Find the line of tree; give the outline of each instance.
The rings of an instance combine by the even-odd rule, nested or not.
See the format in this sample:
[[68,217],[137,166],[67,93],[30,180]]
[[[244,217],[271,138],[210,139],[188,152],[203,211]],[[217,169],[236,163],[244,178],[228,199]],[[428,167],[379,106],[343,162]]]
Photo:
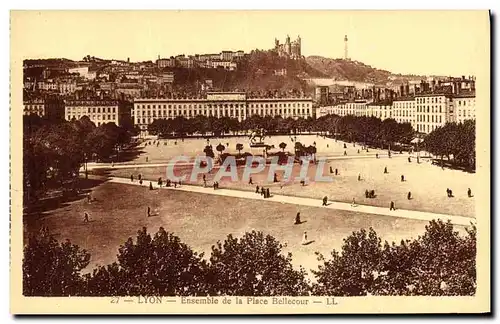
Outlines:
[[80,168],[87,161],[108,161],[114,158],[123,147],[130,142],[131,135],[129,131],[112,123],[103,124],[97,127],[86,115],[79,120],[67,121],[62,120],[58,121],[47,120],[35,115],[24,116],[23,123],[23,160],[24,194],[28,201],[40,197],[49,189],[71,189],[78,178]]
[[169,296],[213,296],[230,295],[253,296],[298,296],[317,295],[340,296],[393,295],[416,295],[457,296],[474,295],[476,290],[476,228],[471,226],[465,235],[459,235],[450,222],[435,220],[428,223],[424,234],[415,239],[383,244],[373,229],[356,231],[344,240],[341,251],[332,250],[330,260],[318,254],[319,268],[313,271],[315,282],[309,281],[303,268],[296,269],[292,268],[292,254],[283,255],[284,246],[273,237],[256,231],[248,232],[238,239],[229,234],[226,239],[213,246],[209,260],[204,259],[204,255],[194,251],[176,236],[162,228],[152,236],[145,228],[138,231],[136,239],[129,238],[119,249],[116,262],[106,266],[100,266],[91,273],[80,274],[90,261],[90,253],[67,241],[60,244],[46,231],[32,235],[24,248],[23,271],[23,295],[28,296],[131,296],[146,295]]
[[279,116],[264,116],[254,115],[240,122],[235,118],[227,117],[217,118],[212,116],[208,117],[199,115],[189,119],[179,116],[173,119],[157,119],[147,127],[151,134],[166,137],[198,134],[203,136],[208,134],[218,136],[231,133],[237,134],[263,128],[268,134],[297,134],[314,131],[320,133],[336,134],[337,138],[351,142],[359,142],[376,147],[387,148],[396,143],[408,145],[414,139],[415,133],[410,123],[399,123],[392,119],[381,120],[375,117],[367,117],[327,115],[317,119],[309,118],[283,118]]
[[476,162],[475,134],[476,130],[475,120],[467,120],[462,123],[447,123],[443,126],[437,128],[433,131],[425,138],[424,143],[426,150],[442,159],[441,160],[444,164],[444,156],[454,167],[462,167],[468,170],[475,170]]

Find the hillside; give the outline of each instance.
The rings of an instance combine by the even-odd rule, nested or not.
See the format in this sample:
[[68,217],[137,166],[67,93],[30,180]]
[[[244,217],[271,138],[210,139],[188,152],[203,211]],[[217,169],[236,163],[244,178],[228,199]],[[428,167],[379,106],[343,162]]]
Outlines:
[[313,69],[318,71],[328,76],[337,80],[344,80],[361,82],[372,83],[379,85],[401,84],[403,82],[411,80],[420,80],[422,76],[394,74],[385,70],[381,70],[357,61],[352,61],[341,59],[334,59],[317,56],[310,56],[306,58],[307,64]]

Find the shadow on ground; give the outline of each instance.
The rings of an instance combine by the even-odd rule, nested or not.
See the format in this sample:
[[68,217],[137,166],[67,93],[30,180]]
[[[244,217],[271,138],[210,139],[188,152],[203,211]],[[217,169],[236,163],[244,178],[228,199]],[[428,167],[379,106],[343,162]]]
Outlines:
[[83,178],[79,180],[77,191],[67,191],[63,193],[63,191],[53,195],[53,196],[40,199],[26,205],[24,209],[24,218],[26,223],[33,222],[50,214],[50,212],[56,209],[68,206],[71,203],[86,198],[91,189],[98,186],[107,181],[109,173],[102,169],[99,177],[91,176],[87,179]]

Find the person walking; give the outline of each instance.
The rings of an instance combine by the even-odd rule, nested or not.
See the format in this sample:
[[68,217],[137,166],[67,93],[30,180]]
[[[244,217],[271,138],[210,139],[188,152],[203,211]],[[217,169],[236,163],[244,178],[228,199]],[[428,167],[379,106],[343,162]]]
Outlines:
[[335,175],[338,175],[338,169],[336,167],[335,171]]
[[84,212],[84,218],[83,222],[86,223],[90,222],[89,221],[89,214],[86,212]]
[[301,224],[300,211],[299,213],[298,211],[296,216],[294,225],[298,225]]
[[385,167],[384,170],[384,174],[387,174],[388,172],[387,167]]
[[303,234],[302,245],[304,245],[308,243],[308,241],[307,233],[305,230]]
[[255,193],[259,193],[259,189],[260,189],[258,185],[257,184]]
[[407,197],[408,200],[411,200],[411,192],[408,192]]
[[354,207],[356,207],[356,204],[355,199],[353,196],[351,206]]
[[267,197],[265,198],[270,198],[270,190],[268,187],[266,190],[266,195]]
[[147,217],[150,217],[151,215],[151,209],[148,205],[147,210]]
[[134,181],[134,177],[132,173],[130,176],[131,183],[132,182]]
[[472,196],[472,192],[470,188],[468,188],[467,193],[469,198],[473,197]]
[[248,181],[249,185],[253,185],[253,181],[251,175],[249,178],[249,183]]
[[265,189],[263,186],[261,189],[261,196],[264,197],[265,193]]
[[149,185],[149,190],[153,190],[153,186],[151,181]]
[[395,204],[392,200],[390,204],[390,211],[395,210],[393,211],[397,210],[395,208]]
[[331,166],[329,168],[330,174],[334,173],[333,172],[333,170]]
[[405,180],[405,179],[404,175],[401,175],[401,182],[404,182]]
[[358,181],[361,181],[361,175],[362,174],[358,173]]
[[344,156],[347,156],[347,152],[345,150],[344,152]]
[[328,200],[327,196],[324,196],[322,202],[322,206],[327,206],[327,202]]

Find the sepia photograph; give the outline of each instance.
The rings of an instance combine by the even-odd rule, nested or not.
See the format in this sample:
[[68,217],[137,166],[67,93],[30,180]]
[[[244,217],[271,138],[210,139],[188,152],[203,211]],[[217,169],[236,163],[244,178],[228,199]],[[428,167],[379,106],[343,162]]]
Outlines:
[[400,313],[489,313],[490,305],[490,12],[484,11],[180,11],[158,10],[154,11],[11,11],[11,130],[11,313],[171,314]]

